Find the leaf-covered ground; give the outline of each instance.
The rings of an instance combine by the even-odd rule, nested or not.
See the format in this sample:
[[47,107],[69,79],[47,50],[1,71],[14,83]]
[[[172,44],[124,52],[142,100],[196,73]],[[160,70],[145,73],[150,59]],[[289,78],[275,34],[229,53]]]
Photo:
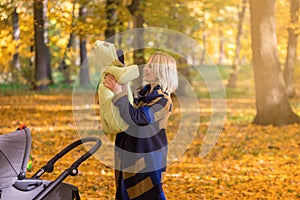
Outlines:
[[[168,167],[164,183],[164,188],[167,198],[171,200],[188,199],[300,199],[300,186],[300,125],[291,125],[279,127],[267,126],[258,126],[251,124],[255,111],[255,104],[254,99],[228,99],[227,104],[227,116],[223,131],[214,149],[204,158],[198,157],[204,133],[207,129],[208,124],[204,117],[199,126],[197,135],[182,157]],[[0,134],[11,132],[21,123],[25,123],[30,129],[33,137],[31,154],[33,158],[33,170],[26,175],[29,177],[52,157],[67,145],[79,138],[73,118],[72,107],[72,96],[70,92],[62,93],[55,92],[42,94],[36,94],[32,92],[2,92],[0,100],[1,115],[0,126]],[[96,158],[92,157],[80,166],[80,173],[75,177],[69,177],[64,181],[78,186],[82,199],[114,199],[114,178],[113,169],[100,163]],[[54,173],[43,176],[43,179],[53,180],[77,158],[84,149],[77,149],[75,155],[71,154],[57,164]],[[178,123],[175,112],[169,123],[169,131],[170,137],[176,132]],[[295,112],[300,116],[300,105],[298,101],[291,100]],[[204,107],[209,107],[208,100],[201,99],[199,104]],[[209,109],[203,114],[209,116]]]

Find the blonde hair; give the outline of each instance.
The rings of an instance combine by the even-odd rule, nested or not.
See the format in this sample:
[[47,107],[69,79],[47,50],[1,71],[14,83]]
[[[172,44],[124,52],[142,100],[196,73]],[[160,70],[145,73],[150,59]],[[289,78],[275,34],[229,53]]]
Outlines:
[[151,55],[147,64],[150,65],[153,73],[158,79],[158,81],[164,92],[170,93],[175,91],[177,89],[178,85],[178,81],[177,68],[175,59],[171,56],[163,53],[161,52],[157,52],[152,55]]

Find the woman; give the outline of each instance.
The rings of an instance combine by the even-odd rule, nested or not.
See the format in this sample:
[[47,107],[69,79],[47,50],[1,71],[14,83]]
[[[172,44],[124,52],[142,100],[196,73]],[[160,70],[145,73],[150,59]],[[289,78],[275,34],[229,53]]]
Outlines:
[[136,93],[134,100],[134,106],[129,103],[126,90],[119,84],[112,75],[108,74],[105,78],[104,85],[114,92],[113,103],[119,109],[121,117],[125,120],[129,127],[125,132],[118,133],[115,142],[115,164],[116,184],[117,188],[116,195],[117,200],[141,199],[148,200],[163,200],[165,197],[162,187],[162,174],[166,169],[167,144],[166,127],[167,123],[172,107],[172,103],[170,95],[178,86],[178,80],[176,66],[176,62],[174,58],[161,52],[152,55],[144,68],[144,75],[143,80],[149,83]]

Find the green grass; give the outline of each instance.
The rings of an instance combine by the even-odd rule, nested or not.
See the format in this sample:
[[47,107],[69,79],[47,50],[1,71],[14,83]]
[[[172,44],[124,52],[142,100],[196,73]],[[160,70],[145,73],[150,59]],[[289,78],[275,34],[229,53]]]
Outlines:
[[[227,84],[230,74],[231,70],[231,66],[224,66],[218,65],[220,66],[216,66],[220,76],[221,76],[223,86],[226,94],[226,98],[254,98],[255,91],[254,90],[254,81],[252,67],[249,65],[245,65],[240,68],[237,80],[237,87],[233,88],[228,87]],[[206,84],[202,77],[198,74],[194,72],[195,73],[192,73],[193,78],[192,84],[193,82],[194,91],[195,91],[198,98],[210,98],[210,95]]]
[[[217,69],[222,79],[222,83],[224,87],[226,96],[227,99],[242,98],[255,98],[255,89],[254,83],[253,70],[251,65],[245,65],[241,66],[239,72],[237,82],[237,88],[230,88],[226,85],[229,78],[232,67],[227,65],[217,65]],[[192,69],[191,73],[193,88],[192,88],[198,98],[212,98],[208,90],[205,82],[201,76],[197,71]],[[22,91],[27,92],[31,91],[31,86],[27,85],[17,84],[7,84],[3,83],[5,84],[0,84],[0,94],[8,94],[12,92],[14,93]],[[60,92],[65,92],[69,93],[73,91],[73,84],[67,84],[62,82],[56,81],[55,84],[50,85],[48,90],[42,93],[51,92],[55,93]],[[295,70],[295,84],[296,90],[299,96],[300,90],[300,67],[296,65]],[[88,89],[88,87],[84,89]]]
[[61,83],[57,84],[53,84],[48,87],[48,90],[41,91],[33,90],[31,86],[27,85],[17,84],[0,84],[0,96],[4,96],[21,95],[26,95],[45,94],[51,94],[70,93],[70,95],[73,91],[73,85],[69,85]]
[[0,84],[0,90],[28,90],[29,88],[29,86],[28,85],[18,84]]

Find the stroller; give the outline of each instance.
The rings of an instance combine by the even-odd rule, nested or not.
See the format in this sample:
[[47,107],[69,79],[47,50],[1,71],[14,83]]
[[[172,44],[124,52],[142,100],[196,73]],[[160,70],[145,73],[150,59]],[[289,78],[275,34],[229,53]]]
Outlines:
[[[26,127],[21,127],[14,132],[2,135],[0,135],[0,200],[75,200],[73,199],[80,200],[78,189],[76,186],[62,182],[69,176],[77,176],[79,165],[87,159],[99,149],[101,145],[101,140],[95,137],[87,137],[76,141],[69,145],[55,156],[51,159],[30,178],[26,178],[27,163],[29,159],[31,146],[31,135],[29,129]],[[88,143],[89,142],[95,143],[89,151],[88,151],[77,160],[67,169],[63,172],[53,181],[42,180],[40,178],[45,172],[50,173],[54,170],[54,163],[76,147],[84,143]]]

